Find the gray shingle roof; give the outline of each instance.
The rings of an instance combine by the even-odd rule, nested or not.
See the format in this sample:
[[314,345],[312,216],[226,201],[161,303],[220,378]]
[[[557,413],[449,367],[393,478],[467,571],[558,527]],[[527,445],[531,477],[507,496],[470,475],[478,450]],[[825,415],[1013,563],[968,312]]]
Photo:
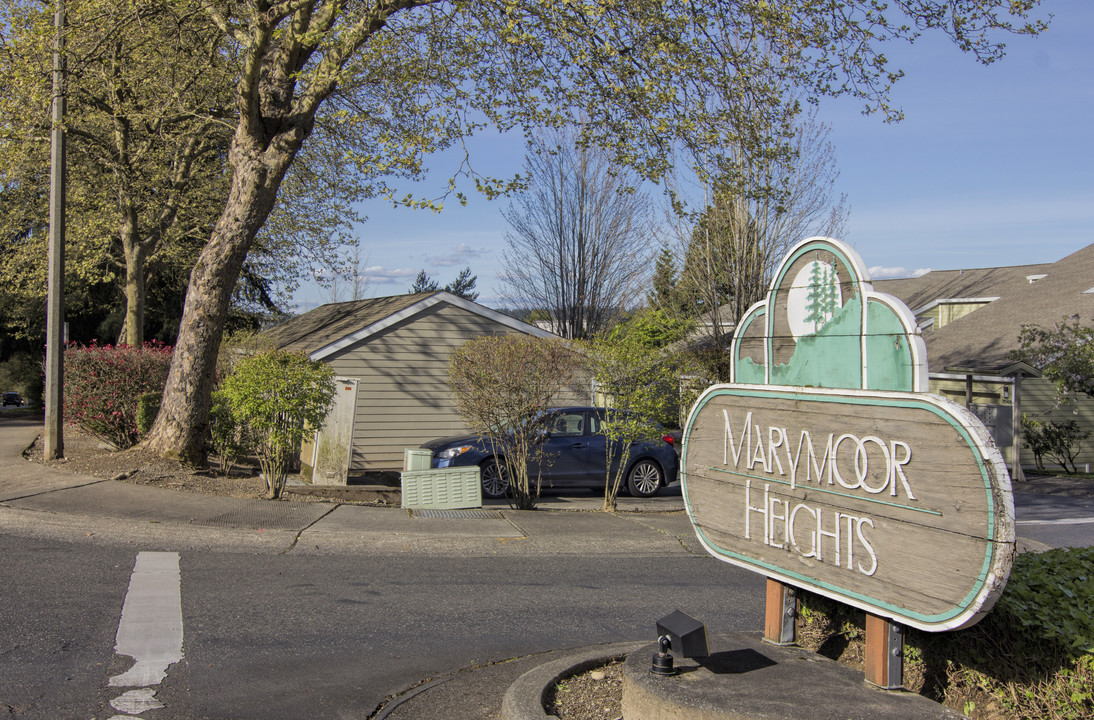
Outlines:
[[438,293],[418,293],[368,299],[324,305],[271,328],[264,333],[278,349],[309,354],[337,340],[407,308]]
[[917,278],[896,279],[873,281],[874,289],[900,298],[913,312],[937,300],[950,299],[998,297],[998,289],[1018,279],[1025,280],[1026,276],[1044,273],[1051,264],[1021,266],[932,271]]
[[397,322],[410,318],[439,303],[451,305],[518,331],[538,337],[555,337],[552,333],[522,322],[484,306],[443,291],[408,294],[324,305],[267,330],[263,333],[278,349],[306,353],[314,359],[320,359]]
[[[933,272],[916,279],[879,281],[873,283],[876,290],[892,294],[904,301],[913,311],[935,300],[950,298],[994,297],[998,299],[940,328],[924,332],[931,372],[941,372],[948,368],[973,368],[982,372],[998,371],[1014,364],[1009,352],[1018,349],[1018,335],[1024,323],[1048,327],[1068,316],[1078,314],[1086,324],[1094,322],[1094,293],[1087,293],[1094,288],[1094,245],[1090,245],[1054,263],[974,270]],[[1033,282],[1028,279],[1030,275],[1045,275]]]

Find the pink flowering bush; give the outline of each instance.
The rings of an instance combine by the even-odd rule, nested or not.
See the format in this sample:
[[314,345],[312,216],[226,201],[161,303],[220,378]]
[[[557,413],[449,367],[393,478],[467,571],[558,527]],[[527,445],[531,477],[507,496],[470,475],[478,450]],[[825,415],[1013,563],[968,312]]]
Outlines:
[[149,342],[139,347],[98,345],[93,342],[90,346],[71,345],[66,349],[64,359],[64,415],[67,421],[78,426],[84,431],[121,449],[133,446],[140,438],[137,421],[139,397],[147,393],[162,393],[167,376],[173,349],[158,342]]

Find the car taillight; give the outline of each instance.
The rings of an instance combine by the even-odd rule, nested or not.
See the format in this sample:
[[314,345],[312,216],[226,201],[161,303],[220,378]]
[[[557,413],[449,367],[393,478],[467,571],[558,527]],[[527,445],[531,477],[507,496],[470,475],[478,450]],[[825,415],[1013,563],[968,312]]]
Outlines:
[[674,445],[674,440],[672,436],[668,434],[667,434],[663,436],[663,440],[670,445]]

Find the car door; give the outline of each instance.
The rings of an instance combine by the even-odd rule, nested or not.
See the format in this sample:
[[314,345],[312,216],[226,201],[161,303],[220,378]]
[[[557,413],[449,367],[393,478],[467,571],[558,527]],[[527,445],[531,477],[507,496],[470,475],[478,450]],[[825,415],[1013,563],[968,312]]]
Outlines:
[[[622,412],[615,410],[607,411],[602,408],[596,408],[590,412],[590,429],[592,434],[589,440],[589,468],[590,478],[598,479],[601,484],[607,481],[607,440],[603,426],[606,412]],[[618,472],[619,464],[624,449],[620,442],[614,442],[612,449],[612,473]],[[643,446],[642,442],[632,442],[627,452],[628,465],[642,452]]]
[[533,477],[537,470],[542,473],[542,480],[546,486],[565,486],[574,484],[587,474],[588,456],[588,439],[586,435],[587,419],[584,409],[568,409],[554,412],[546,421],[546,437],[543,442],[542,457],[536,462],[530,463],[530,473]]
[[589,425],[587,478],[589,484],[597,484],[602,486],[606,481],[606,439],[602,427],[604,412],[603,408],[595,408],[589,412]]

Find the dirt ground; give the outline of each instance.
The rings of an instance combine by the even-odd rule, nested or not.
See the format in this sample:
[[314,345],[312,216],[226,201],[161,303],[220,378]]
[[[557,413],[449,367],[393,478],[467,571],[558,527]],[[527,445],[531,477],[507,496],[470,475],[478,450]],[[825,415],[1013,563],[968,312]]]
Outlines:
[[[214,456],[206,468],[190,468],[176,461],[156,456],[139,447],[118,451],[96,438],[86,435],[71,427],[66,427],[64,435],[64,459],[45,463],[67,472],[175,490],[230,497],[260,499],[266,497],[266,487],[256,464],[242,464],[233,466],[227,474],[221,472]],[[379,504],[374,501],[358,500],[343,493],[313,494],[302,488],[296,493],[291,486],[286,491],[286,499],[303,502],[335,501],[356,504]],[[24,455],[28,461],[43,463],[39,439]]]

